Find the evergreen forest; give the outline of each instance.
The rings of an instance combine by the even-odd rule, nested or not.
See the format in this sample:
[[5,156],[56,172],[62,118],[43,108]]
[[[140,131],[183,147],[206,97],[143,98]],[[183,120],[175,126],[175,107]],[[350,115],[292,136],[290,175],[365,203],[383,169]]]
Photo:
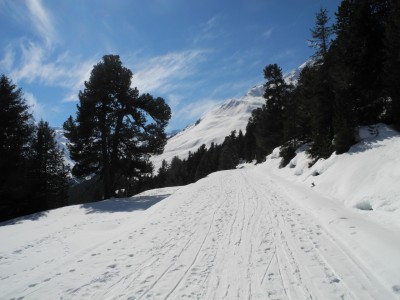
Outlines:
[[245,133],[232,131],[222,144],[203,145],[185,159],[174,157],[171,162],[164,161],[155,175],[150,157],[161,153],[167,141],[165,130],[172,113],[164,99],[146,93],[140,94],[137,88],[132,88],[132,71],[123,66],[118,55],[106,55],[94,67],[80,94],[75,116],[70,116],[63,125],[69,142],[68,147],[71,157],[77,163],[70,171],[63,161],[63,153],[56,144],[54,131],[45,120],[35,122],[21,90],[5,75],[0,76],[0,221],[71,204],[67,194],[73,184],[69,173],[83,181],[90,179],[92,186],[91,200],[106,199],[115,196],[115,191],[122,191],[125,197],[151,188],[182,185],[197,181],[215,171],[232,169],[242,162],[262,162],[276,147],[280,147],[281,167],[289,163],[298,147],[308,144],[308,153],[314,162],[321,158],[328,158],[332,153],[341,154],[347,152],[357,141],[357,127],[383,122],[400,131],[400,2],[396,0],[343,0],[335,13],[335,20],[330,20],[328,10],[321,8],[315,15],[315,26],[310,29],[309,46],[315,51],[303,69],[295,85],[285,82],[281,67],[271,62],[263,70],[265,104],[252,112]]

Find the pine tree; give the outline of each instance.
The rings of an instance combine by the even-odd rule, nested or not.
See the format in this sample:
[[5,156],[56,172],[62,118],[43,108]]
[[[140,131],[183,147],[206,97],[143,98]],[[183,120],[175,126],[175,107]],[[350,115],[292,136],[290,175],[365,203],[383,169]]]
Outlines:
[[161,167],[159,168],[157,176],[155,180],[156,180],[156,183],[157,187],[165,187],[168,176],[169,164],[164,160],[163,159]]
[[312,30],[311,28],[312,38],[313,38],[310,42],[310,46],[316,49],[316,51],[313,56],[315,63],[319,64],[323,63],[330,46],[331,42],[330,38],[333,32],[333,28],[328,25],[329,19],[327,10],[322,7],[316,15],[316,19],[315,26]]
[[[280,145],[283,141],[284,129],[284,114],[288,98],[293,87],[285,82],[283,78],[282,71],[278,65],[274,64],[269,64],[264,70],[264,76],[266,80],[264,97],[266,100],[266,105],[253,111],[248,126],[249,132],[253,132],[256,146],[255,153],[256,158],[259,162],[276,147]],[[251,141],[251,139],[247,138],[247,143]]]
[[[338,95],[346,95],[347,99],[346,104],[352,111],[353,120],[345,121],[349,124],[361,125],[379,122],[383,111],[383,105],[381,96],[381,92],[383,87],[382,76],[385,56],[384,53],[384,39],[385,25],[387,21],[388,7],[387,0],[378,1],[374,0],[344,0],[339,7],[336,17],[335,31],[337,36],[334,45],[332,54],[336,64],[333,78],[336,86],[335,89]],[[339,99],[337,105],[344,101]],[[349,125],[351,128],[355,125]]]
[[151,154],[160,154],[166,142],[166,135],[164,131],[171,116],[171,112],[169,107],[162,98],[154,98],[148,94],[139,95],[137,88],[131,88],[132,71],[123,66],[118,55],[106,55],[101,62],[94,66],[89,81],[85,82],[85,89],[79,93],[80,103],[77,107],[77,116],[75,120],[71,117],[64,123],[67,138],[71,141],[68,145],[72,159],[77,162],[72,171],[76,176],[83,177],[94,173],[100,175],[103,183],[104,198],[109,198],[113,193],[116,187],[116,178],[122,176],[126,178],[138,178],[142,174],[152,172],[149,159]]
[[386,31],[385,38],[385,59],[383,75],[384,88],[383,97],[389,103],[384,107],[388,116],[388,121],[395,124],[398,130],[400,127],[400,87],[399,83],[400,73],[400,2],[396,0],[390,0],[390,12],[388,16],[388,20],[385,26]]
[[38,125],[32,147],[32,162],[30,174],[34,185],[33,189],[34,193],[32,197],[35,203],[35,209],[41,210],[65,206],[68,200],[68,178],[69,168],[64,164],[63,153],[59,148],[55,139],[55,134],[54,130],[50,128],[48,123],[41,120]]
[[237,142],[236,131],[232,131],[230,135],[225,137],[221,150],[219,158],[218,170],[225,170],[234,169],[237,165],[239,163],[238,146]]
[[1,75],[0,80],[0,208],[0,219],[5,219],[22,214],[27,213],[27,205],[29,192],[27,188],[29,179],[26,175],[26,167],[29,156],[30,149],[34,128],[32,115],[28,111],[29,108],[23,96],[21,89],[18,89],[5,75]]
[[183,161],[178,157],[176,156],[172,158],[168,172],[167,180],[166,181],[166,186],[176,186],[183,185],[184,183],[184,178],[182,178],[182,173]]

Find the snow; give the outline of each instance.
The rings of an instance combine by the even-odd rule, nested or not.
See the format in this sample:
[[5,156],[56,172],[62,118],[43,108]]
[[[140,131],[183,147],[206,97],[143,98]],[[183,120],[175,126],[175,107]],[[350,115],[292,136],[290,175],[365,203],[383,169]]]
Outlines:
[[[178,156],[179,158],[183,159],[188,157],[189,151],[194,152],[203,144],[208,148],[212,143],[221,144],[228,135],[235,129],[238,133],[241,129],[244,135],[246,131],[246,126],[253,110],[265,104],[265,98],[263,98],[264,90],[263,85],[256,85],[250,89],[245,95],[239,98],[227,99],[218,107],[210,111],[204,113],[199,122],[191,125],[169,139],[165,147],[163,154],[151,157],[154,166],[155,174],[161,166],[163,160],[170,162],[174,156]],[[284,80],[289,84],[296,84],[301,71],[309,62],[305,62],[297,68],[284,75]]]
[[[400,144],[400,134],[381,124],[372,127],[374,134],[367,134],[368,128],[360,128],[362,140],[348,154],[336,155],[309,168],[303,147],[291,163],[293,167],[278,168],[277,150],[261,165],[246,164],[235,170],[216,172],[188,186],[151,190],[130,198],[114,199],[89,204],[66,207],[11,221],[0,226],[0,295],[5,299],[16,298],[33,299],[182,299],[186,298],[199,299],[400,299],[400,242],[398,182],[399,161],[396,157]],[[372,210],[359,209],[370,207],[364,204],[367,192]],[[320,175],[312,176],[316,170]]]
[[[359,128],[359,142],[347,153],[319,160],[311,168],[306,145],[297,150],[296,157],[284,168],[280,168],[279,147],[261,165],[243,164],[235,170],[216,172],[190,185],[151,190],[129,198],[120,198],[56,209],[0,223],[0,299],[272,299],[400,299],[400,157],[400,134],[384,124]],[[252,109],[264,103],[262,86],[256,86],[241,98],[227,100],[219,107],[205,114],[198,123],[175,135],[168,141],[165,153],[152,159],[156,166],[176,155],[183,158],[203,144],[219,143],[233,130],[244,129]],[[66,146],[62,131],[56,131],[58,143]],[[286,79],[294,82],[298,72],[291,72]]]
[[57,127],[53,128],[53,129],[55,133],[55,139],[59,147],[64,153],[64,164],[68,165],[71,169],[75,164],[75,162],[70,158],[69,151],[67,147],[68,140],[65,136],[65,132],[64,129]]
[[170,162],[175,155],[182,159],[187,158],[189,151],[194,152],[204,143],[208,148],[212,143],[221,144],[224,140],[225,136],[229,135],[233,130],[245,132],[246,126],[253,110],[263,105],[266,100],[262,97],[263,91],[263,86],[258,86],[253,88],[243,97],[236,99],[229,99],[223,102],[222,105],[206,113],[201,117],[200,121],[188,127],[184,130],[170,138],[167,142],[163,154],[157,156],[153,156],[151,159],[155,167],[155,173],[159,169],[163,160]]
[[334,154],[326,160],[320,159],[309,169],[310,160],[305,152],[306,146],[298,150],[296,156],[286,168],[278,169],[280,160],[275,156],[279,149],[275,149],[275,155],[268,156],[264,167],[275,170],[282,178],[289,178],[296,182],[300,182],[320,193],[342,202],[345,206],[362,210],[364,214],[372,215],[376,221],[389,227],[395,226],[400,227],[400,187],[398,183],[400,179],[400,134],[384,124],[361,127],[359,131],[360,142],[353,146],[348,153],[338,155]]

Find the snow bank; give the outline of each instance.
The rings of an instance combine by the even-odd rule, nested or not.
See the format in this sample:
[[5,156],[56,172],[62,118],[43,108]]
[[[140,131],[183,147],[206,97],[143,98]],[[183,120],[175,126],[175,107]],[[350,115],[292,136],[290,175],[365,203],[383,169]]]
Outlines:
[[301,182],[320,193],[342,202],[345,206],[352,207],[375,216],[383,223],[389,226],[395,224],[400,227],[400,138],[400,134],[384,124],[379,124],[372,126],[360,127],[359,132],[360,142],[353,146],[348,153],[339,155],[333,154],[327,160],[321,159],[309,168],[311,160],[306,154],[307,146],[298,149],[297,154],[285,168],[279,169],[279,164],[281,159],[278,155],[280,149],[275,149],[273,153],[268,156],[264,166],[275,169],[275,173],[293,181]]

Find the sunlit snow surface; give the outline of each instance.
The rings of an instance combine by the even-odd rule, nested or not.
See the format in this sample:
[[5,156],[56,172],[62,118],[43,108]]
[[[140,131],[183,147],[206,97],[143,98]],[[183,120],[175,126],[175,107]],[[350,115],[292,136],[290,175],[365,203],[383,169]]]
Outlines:
[[[182,159],[187,158],[189,151],[194,152],[203,144],[208,148],[212,143],[221,144],[224,140],[234,129],[238,133],[241,129],[244,135],[246,131],[246,126],[253,110],[262,106],[267,101],[263,98],[264,90],[263,85],[253,86],[244,96],[238,98],[228,99],[222,103],[219,107],[205,113],[196,123],[189,126],[168,140],[164,150],[163,154],[151,158],[154,165],[154,170],[156,174],[163,160],[170,162],[175,155]],[[284,80],[289,84],[296,84],[301,71],[308,63],[308,61],[284,76]]]
[[266,100],[262,97],[263,91],[263,86],[253,87],[245,96],[240,98],[227,100],[220,106],[204,114],[200,120],[169,139],[162,154],[151,158],[155,168],[155,173],[160,168],[162,160],[170,162],[175,155],[182,159],[187,158],[189,151],[194,152],[204,143],[208,148],[212,143],[221,144],[226,136],[234,130],[238,133],[240,129],[245,134],[246,126],[253,110],[263,105]]
[[[311,168],[306,167],[307,159],[301,150],[290,166],[278,170],[279,160],[272,154],[264,164],[256,166],[249,164],[240,169],[215,173],[193,184],[182,187],[152,190],[131,198],[109,200],[96,203],[67,207],[15,220],[0,226],[0,291],[1,299],[128,299],[400,299],[400,280],[399,175],[400,163],[398,157],[400,142],[398,133],[383,125],[377,125],[378,134],[365,128],[361,129],[363,140],[348,153],[319,162]],[[358,205],[367,199],[370,207]]]

